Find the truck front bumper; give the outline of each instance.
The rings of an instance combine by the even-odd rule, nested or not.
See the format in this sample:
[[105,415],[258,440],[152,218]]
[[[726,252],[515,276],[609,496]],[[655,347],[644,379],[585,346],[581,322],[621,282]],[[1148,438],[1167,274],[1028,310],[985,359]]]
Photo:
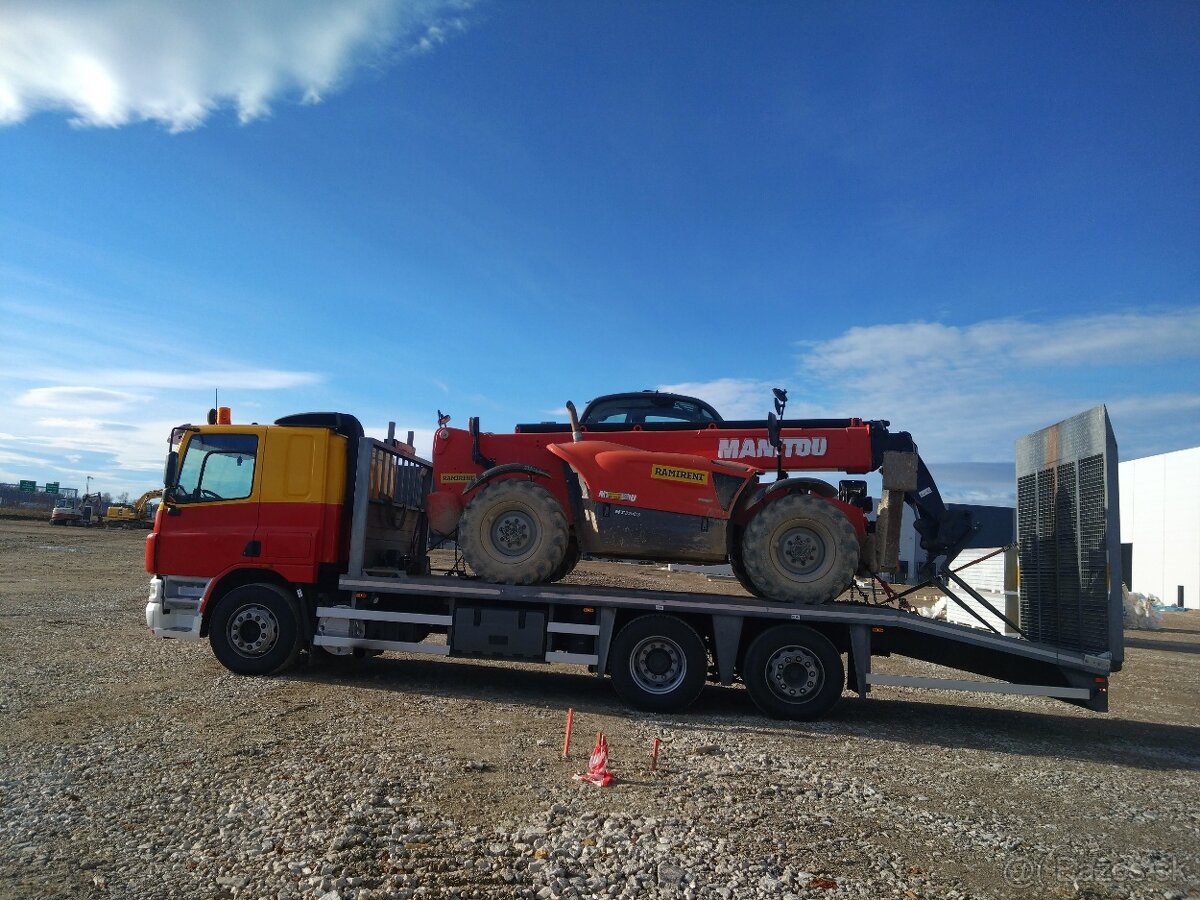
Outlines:
[[146,623],[153,637],[187,640],[199,640],[201,636],[202,615],[199,607],[207,587],[208,581],[153,577],[150,584],[150,592],[146,609]]

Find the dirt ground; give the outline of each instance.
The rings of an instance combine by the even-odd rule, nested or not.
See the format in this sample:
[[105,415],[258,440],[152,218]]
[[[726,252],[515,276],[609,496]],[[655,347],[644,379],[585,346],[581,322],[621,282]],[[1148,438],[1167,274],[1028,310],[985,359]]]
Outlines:
[[[878,688],[866,702],[849,695],[820,723],[781,723],[759,716],[740,687],[709,686],[689,713],[666,717],[626,710],[603,680],[571,669],[390,655],[345,667],[312,664],[275,679],[241,679],[221,669],[206,644],[154,640],[145,631],[144,533],[51,527],[41,522],[0,521],[0,897],[181,896],[645,896],[1200,896],[1200,612],[1169,613],[1158,632],[1126,632],[1126,667],[1112,681],[1110,714],[1095,714],[1054,700]],[[371,859],[344,842],[366,842],[374,809],[387,803],[406,810],[408,829],[443,828],[441,840],[408,840],[409,867],[379,863],[392,844],[373,843]],[[574,577],[615,586],[731,591],[698,575],[619,565],[585,564]],[[596,731],[608,735],[617,782],[604,790],[576,783]],[[612,831],[617,862],[587,863],[600,849],[578,830],[601,820]],[[891,658],[875,668],[895,674],[938,674],[934,666]],[[560,759],[564,713],[576,709],[576,744],[571,760]],[[487,834],[501,835],[493,869],[469,857]],[[654,737],[664,741],[660,771],[651,773],[647,752]],[[537,861],[566,861],[547,876]]]

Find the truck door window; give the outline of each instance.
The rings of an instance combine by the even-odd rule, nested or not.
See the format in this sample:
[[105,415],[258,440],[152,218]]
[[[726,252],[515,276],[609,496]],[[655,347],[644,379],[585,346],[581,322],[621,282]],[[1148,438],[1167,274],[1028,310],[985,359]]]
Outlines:
[[245,499],[252,493],[258,439],[255,435],[199,434],[193,436],[187,446],[181,465],[175,498],[176,502],[194,502]]

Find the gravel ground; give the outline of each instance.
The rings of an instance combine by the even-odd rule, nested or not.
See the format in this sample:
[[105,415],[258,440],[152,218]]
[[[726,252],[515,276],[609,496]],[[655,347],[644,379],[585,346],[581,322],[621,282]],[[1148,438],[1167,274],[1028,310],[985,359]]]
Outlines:
[[[142,534],[0,522],[0,897],[288,898],[465,897],[1200,897],[1200,613],[1170,614],[1163,632],[1128,634],[1127,669],[1114,679],[1110,715],[1095,714],[1053,701],[882,689],[868,702],[847,696],[822,723],[783,724],[758,716],[741,689],[710,686],[687,716],[663,717],[624,710],[604,682],[574,670],[390,656],[347,667],[311,664],[281,679],[244,679],[223,671],[206,646],[152,640],[143,625]],[[605,582],[696,588],[701,577],[598,565],[583,573]],[[616,782],[605,790],[574,781],[597,730],[607,733]],[[576,740],[570,760],[559,758],[566,707],[576,709]],[[879,670],[920,675],[934,670],[922,664],[886,659]],[[655,736],[664,742],[659,771],[650,772],[648,751]]]

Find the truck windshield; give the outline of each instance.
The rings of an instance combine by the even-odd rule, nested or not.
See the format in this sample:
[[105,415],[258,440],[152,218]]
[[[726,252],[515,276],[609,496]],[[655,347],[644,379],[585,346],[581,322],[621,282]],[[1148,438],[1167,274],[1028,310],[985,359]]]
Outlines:
[[252,493],[258,438],[253,435],[217,434],[196,434],[187,444],[181,465],[177,489],[173,492],[176,502],[193,502],[244,499]]

